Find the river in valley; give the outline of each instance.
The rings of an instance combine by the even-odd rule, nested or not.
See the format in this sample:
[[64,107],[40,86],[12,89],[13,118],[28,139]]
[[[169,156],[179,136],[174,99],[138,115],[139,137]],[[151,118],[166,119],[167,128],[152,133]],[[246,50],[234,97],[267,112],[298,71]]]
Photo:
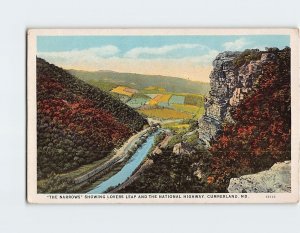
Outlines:
[[157,135],[159,131],[157,131],[148,137],[144,143],[141,146],[131,157],[122,169],[117,173],[105,181],[100,184],[96,187],[87,193],[90,194],[98,194],[103,193],[109,189],[111,187],[115,187],[121,184],[127,180],[132,174],[135,170],[142,162],[149,152],[152,147],[154,143],[155,136]]

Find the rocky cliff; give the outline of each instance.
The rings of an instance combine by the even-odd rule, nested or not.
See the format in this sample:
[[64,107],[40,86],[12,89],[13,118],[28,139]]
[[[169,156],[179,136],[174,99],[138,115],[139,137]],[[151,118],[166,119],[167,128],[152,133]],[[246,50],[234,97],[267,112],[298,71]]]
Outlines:
[[210,75],[210,82],[211,90],[205,100],[205,113],[203,117],[199,119],[199,138],[205,145],[209,146],[211,140],[215,138],[222,130],[222,124],[227,122],[232,123],[233,121],[230,115],[230,109],[237,107],[247,94],[254,90],[257,81],[262,72],[262,66],[264,63],[277,59],[273,52],[264,52],[257,50],[248,50],[249,55],[245,55],[245,52],[233,52],[227,51],[219,54],[213,62],[213,70]]
[[228,192],[233,193],[280,193],[291,192],[291,161],[284,161],[286,162],[277,163],[272,166],[269,170],[263,171],[255,174],[247,175],[242,176],[238,178],[232,178],[228,188]]

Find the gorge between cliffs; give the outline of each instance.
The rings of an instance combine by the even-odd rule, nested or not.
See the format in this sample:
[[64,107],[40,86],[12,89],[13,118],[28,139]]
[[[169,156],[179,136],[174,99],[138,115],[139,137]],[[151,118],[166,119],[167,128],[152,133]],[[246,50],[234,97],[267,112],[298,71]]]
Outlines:
[[[38,117],[38,192],[43,193],[180,193],[271,192],[290,192],[291,127],[290,48],[267,48],[262,51],[255,49],[248,49],[244,51],[226,51],[218,54],[214,60],[209,85],[203,84],[198,90],[192,82],[177,79],[178,85],[170,89],[154,86],[146,86],[141,82],[138,87],[123,84],[122,77],[130,78],[137,75],[99,72],[98,74],[72,70],[66,71],[37,57]],[[184,93],[181,88],[185,82],[194,88],[192,93]],[[113,83],[108,75],[113,75],[115,79],[120,78],[120,83]],[[103,75],[107,75],[102,79],[92,79],[96,75]]]

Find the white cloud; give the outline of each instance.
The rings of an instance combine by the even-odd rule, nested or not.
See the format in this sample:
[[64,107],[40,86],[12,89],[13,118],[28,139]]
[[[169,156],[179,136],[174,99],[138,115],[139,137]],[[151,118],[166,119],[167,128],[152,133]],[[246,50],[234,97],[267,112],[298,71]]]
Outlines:
[[182,58],[188,60],[195,63],[200,64],[204,66],[209,65],[209,66],[212,65],[212,62],[219,53],[219,51],[215,50],[210,50],[205,54],[200,56],[190,57]]
[[101,47],[91,48],[80,50],[63,51],[55,52],[42,52],[38,53],[38,57],[39,56],[46,59],[52,60],[54,59],[62,61],[63,60],[71,62],[72,61],[80,59],[81,60],[93,60],[99,58],[105,58],[113,56],[119,53],[119,48],[113,45],[107,45]]
[[244,49],[246,45],[250,44],[250,42],[249,42],[244,38],[240,38],[233,41],[225,42],[223,45],[223,47],[227,50],[239,50]]
[[203,48],[205,47],[199,44],[173,44],[175,45],[170,45],[159,47],[153,47],[155,48],[147,47],[140,47],[134,48],[130,50],[124,54],[124,57],[131,58],[137,58],[141,56],[142,55],[164,55],[173,51],[181,49]]
[[[65,51],[57,52],[46,52],[38,53],[38,56],[54,64],[67,69],[74,69],[95,71],[96,70],[111,70],[121,72],[149,74],[157,74],[164,75],[187,78],[194,80],[205,81],[209,81],[209,76],[212,66],[212,62],[219,52],[197,44],[177,44],[175,45],[165,46],[157,48],[136,48],[129,51],[131,51],[127,57],[121,56],[121,53],[117,47],[110,45],[98,48],[93,48],[82,50]],[[167,57],[162,55],[168,54],[177,49],[187,49],[185,48],[196,49],[198,50],[191,55],[189,51],[185,51],[186,53],[181,54],[181,51],[179,51],[182,56],[173,57],[172,55]],[[140,55],[146,53],[149,54],[158,55],[154,58],[147,58]]]

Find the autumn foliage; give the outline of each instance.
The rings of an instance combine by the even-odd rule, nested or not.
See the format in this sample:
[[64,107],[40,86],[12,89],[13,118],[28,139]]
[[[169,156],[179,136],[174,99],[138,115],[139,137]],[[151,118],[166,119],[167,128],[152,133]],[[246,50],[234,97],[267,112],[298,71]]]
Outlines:
[[217,187],[223,188],[227,186],[230,178],[257,172],[269,168],[276,162],[282,161],[290,159],[291,139],[291,104],[290,81],[290,48],[284,48],[286,49],[273,51],[276,56],[275,61],[269,61],[263,64],[263,72],[257,83],[255,90],[244,99],[239,106],[231,111],[232,117],[236,123],[231,125],[225,125],[223,132],[213,144],[210,150],[213,156],[211,163],[211,175],[210,184],[213,179]]
[[38,178],[45,178],[51,174],[56,173],[63,173],[107,156],[116,146],[120,145],[135,132],[141,130],[146,123],[145,119],[132,109],[110,95],[79,80],[66,72],[62,69],[48,63],[41,59],[37,58],[37,126]]

